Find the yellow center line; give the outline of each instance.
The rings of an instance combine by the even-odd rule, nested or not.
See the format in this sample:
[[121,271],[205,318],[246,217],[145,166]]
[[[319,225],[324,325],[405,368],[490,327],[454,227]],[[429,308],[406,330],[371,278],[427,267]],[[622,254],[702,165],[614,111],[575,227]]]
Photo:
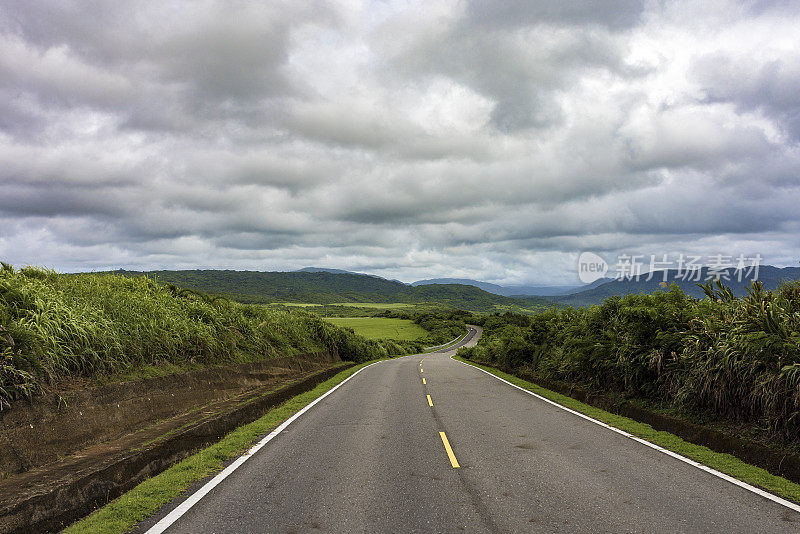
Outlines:
[[423,385],[426,385],[426,380],[423,376],[422,381]]
[[422,368],[420,368],[420,372],[423,373],[424,372]]
[[459,468],[460,466],[455,456],[447,438],[445,432],[439,432],[439,433],[451,464],[453,468]]
[[433,403],[430,395],[426,395],[429,406],[433,407]]

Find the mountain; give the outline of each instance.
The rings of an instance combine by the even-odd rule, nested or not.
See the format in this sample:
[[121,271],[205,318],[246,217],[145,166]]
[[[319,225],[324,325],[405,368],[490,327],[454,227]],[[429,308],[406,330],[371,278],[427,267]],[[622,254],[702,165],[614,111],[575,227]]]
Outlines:
[[329,303],[340,302],[384,302],[409,287],[404,284],[368,275],[344,273],[339,274],[324,272],[272,272],[217,270],[183,270],[179,271],[157,271],[143,272],[115,271],[125,275],[144,275],[154,277],[163,283],[171,283],[177,286],[213,294],[221,294],[242,302],[256,303],[285,302]]
[[591,289],[611,280],[606,278],[601,279],[590,284],[582,285],[552,286],[528,286],[518,285],[504,286],[470,279],[450,278],[438,278],[417,281],[410,284],[413,286],[439,284],[457,284],[470,285],[498,295],[507,296],[550,296],[565,295]]
[[317,267],[305,267],[292,272],[308,272],[315,273],[324,272],[334,274],[364,274],[340,269],[327,268]]
[[197,270],[137,272],[120,270],[114,272],[127,276],[150,276],[162,283],[171,283],[179,287],[201,291],[206,293],[224,295],[241,302],[252,303],[295,302],[326,304],[349,302],[403,303],[436,303],[472,311],[491,311],[501,307],[522,307],[549,306],[553,304],[542,299],[522,301],[490,293],[469,285],[449,284],[425,285],[416,287],[370,275],[350,273],[332,273],[325,271],[265,272],[221,270]]
[[[661,284],[664,278],[664,271],[655,272],[651,280],[645,280],[648,275],[643,275],[638,279],[625,279],[608,281],[591,289],[564,296],[551,297],[552,301],[571,306],[582,306],[601,303],[604,299],[616,295],[625,295],[651,292],[665,289]],[[781,268],[770,266],[760,266],[757,279],[764,284],[765,289],[774,290],[782,282],[800,279],[800,267],[789,267]],[[697,298],[704,298],[704,293],[696,284],[705,282],[709,276],[707,268],[702,268],[699,281],[691,280],[683,280],[678,277],[679,272],[675,270],[667,271],[667,283],[676,283],[687,295]],[[732,290],[736,296],[742,296],[747,294],[746,288],[750,286],[750,279],[745,270],[741,272],[731,268],[722,271],[724,275],[721,281]]]
[[567,295],[595,288],[612,280],[609,278],[602,278],[588,284],[560,286],[506,286],[511,291],[508,296],[517,296],[521,295],[530,296],[554,296]]
[[[339,269],[330,268],[314,267],[305,267],[292,272],[307,272],[318,273],[322,272],[334,274],[348,274],[363,275],[388,280],[375,274],[362,273],[350,271]],[[391,281],[408,285],[396,279],[391,279]]]
[[493,294],[508,296],[505,293],[506,288],[502,286],[490,283],[468,279],[452,278],[436,278],[416,281],[411,283],[412,286],[432,285],[457,284],[472,286],[476,287]]

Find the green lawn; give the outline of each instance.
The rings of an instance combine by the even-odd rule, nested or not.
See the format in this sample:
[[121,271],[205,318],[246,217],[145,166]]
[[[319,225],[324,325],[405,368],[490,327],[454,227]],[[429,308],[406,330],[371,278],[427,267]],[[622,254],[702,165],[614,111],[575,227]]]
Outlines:
[[426,335],[428,332],[410,320],[387,318],[357,317],[327,317],[325,320],[338,326],[352,328],[358,334],[370,339],[389,339],[413,341]]
[[[381,303],[359,302],[354,303],[350,302],[346,303],[332,303],[327,306],[340,306],[358,308],[366,308],[386,310],[390,310],[413,307],[417,304],[403,303]],[[276,302],[275,305],[299,307],[308,307],[325,306],[321,304],[290,302]]]
[[330,304],[333,306],[339,306],[354,307],[363,308],[386,309],[399,309],[403,308],[414,307],[416,304],[404,303],[375,303],[362,302],[358,303],[340,303]]

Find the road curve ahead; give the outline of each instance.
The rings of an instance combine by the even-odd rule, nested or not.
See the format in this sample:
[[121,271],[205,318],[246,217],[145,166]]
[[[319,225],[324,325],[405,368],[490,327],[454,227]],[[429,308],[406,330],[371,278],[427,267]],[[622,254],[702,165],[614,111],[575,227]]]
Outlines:
[[[191,507],[165,531],[170,533],[347,532],[799,532],[800,513],[520,391],[479,370],[451,359],[451,351],[418,355],[389,360],[367,367],[300,417]],[[481,333],[478,329],[468,344],[474,344]],[[142,526],[143,530],[156,522],[158,516]]]

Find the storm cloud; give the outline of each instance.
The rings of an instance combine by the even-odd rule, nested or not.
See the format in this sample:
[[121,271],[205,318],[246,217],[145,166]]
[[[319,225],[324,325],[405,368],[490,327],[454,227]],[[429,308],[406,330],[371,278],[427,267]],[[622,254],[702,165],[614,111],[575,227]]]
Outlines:
[[64,270],[211,268],[286,270],[312,265],[363,271],[408,281],[439,276],[468,277],[503,283],[573,283],[578,253],[588,249],[612,259],[617,254],[761,254],[768,264],[795,265],[800,257],[800,14],[795,2],[605,0],[601,2],[386,1],[232,2],[58,2],[14,0],[0,4],[0,259],[16,265],[37,264]]

